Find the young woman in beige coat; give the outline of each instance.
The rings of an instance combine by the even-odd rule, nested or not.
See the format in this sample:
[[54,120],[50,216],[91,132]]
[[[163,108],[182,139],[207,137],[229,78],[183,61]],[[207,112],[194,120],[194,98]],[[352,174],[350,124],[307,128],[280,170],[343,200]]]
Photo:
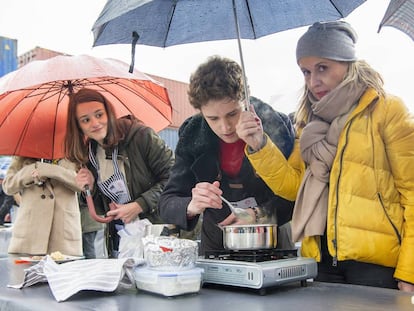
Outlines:
[[21,253],[33,255],[43,255],[58,251],[67,255],[82,256],[81,222],[78,201],[76,192],[80,191],[75,181],[75,166],[70,162],[65,160],[43,161],[36,159],[20,157],[14,157],[3,182],[3,189],[9,196],[20,192],[21,198],[16,220],[13,226],[12,236],[8,251],[10,253]]

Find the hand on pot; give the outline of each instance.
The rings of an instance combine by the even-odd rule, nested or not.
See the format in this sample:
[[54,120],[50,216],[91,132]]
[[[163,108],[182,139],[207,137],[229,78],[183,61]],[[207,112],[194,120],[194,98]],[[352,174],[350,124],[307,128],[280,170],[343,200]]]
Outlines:
[[251,208],[247,208],[246,211],[247,212],[251,215],[251,218],[250,219],[244,218],[242,219],[238,218],[232,213],[226,218],[221,222],[217,225],[221,226],[234,225],[238,225],[255,224],[256,222],[255,212]]

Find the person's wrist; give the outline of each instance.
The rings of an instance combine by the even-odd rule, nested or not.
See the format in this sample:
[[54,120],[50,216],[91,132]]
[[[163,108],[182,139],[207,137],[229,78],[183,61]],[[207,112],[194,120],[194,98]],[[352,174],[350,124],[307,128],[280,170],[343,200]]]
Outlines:
[[192,212],[187,208],[186,215],[187,215],[187,219],[192,219],[197,216],[197,214]]
[[259,146],[250,146],[249,144],[248,149],[249,153],[254,153],[259,151],[260,150],[266,145],[267,139],[266,135],[263,135],[263,138],[260,144],[257,145]]
[[414,286],[414,283],[413,283],[403,280],[396,278],[395,277],[395,281],[398,282],[403,282]]
[[135,201],[132,203],[136,203],[132,206],[134,206],[135,211],[134,215],[135,213],[136,217],[139,217],[140,214],[143,213],[143,209],[139,203]]

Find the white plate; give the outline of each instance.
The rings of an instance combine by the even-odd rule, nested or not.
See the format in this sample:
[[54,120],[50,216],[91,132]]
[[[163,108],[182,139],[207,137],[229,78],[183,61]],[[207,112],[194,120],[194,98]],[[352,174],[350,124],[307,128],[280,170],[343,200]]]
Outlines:
[[[57,263],[63,263],[76,260],[84,259],[86,257],[82,256],[77,256],[63,255],[64,257],[64,259],[60,260],[53,260]],[[38,259],[39,256],[30,256],[26,257],[20,257],[21,260],[30,262],[37,263],[43,259]]]

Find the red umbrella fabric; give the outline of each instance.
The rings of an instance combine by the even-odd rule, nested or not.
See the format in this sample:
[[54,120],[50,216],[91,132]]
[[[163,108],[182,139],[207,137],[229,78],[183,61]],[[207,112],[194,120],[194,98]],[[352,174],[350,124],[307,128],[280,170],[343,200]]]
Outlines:
[[117,117],[130,114],[134,115],[156,131],[160,131],[172,123],[172,109],[167,90],[163,85],[150,77],[136,70],[132,73],[128,72],[130,66],[120,60],[98,58],[87,55],[77,56],[58,56],[44,61],[34,61],[0,79],[0,155],[17,155],[36,158],[55,159],[64,157],[63,143],[66,127],[67,114],[68,94],[81,88],[86,87],[100,91],[109,100],[113,103]]

